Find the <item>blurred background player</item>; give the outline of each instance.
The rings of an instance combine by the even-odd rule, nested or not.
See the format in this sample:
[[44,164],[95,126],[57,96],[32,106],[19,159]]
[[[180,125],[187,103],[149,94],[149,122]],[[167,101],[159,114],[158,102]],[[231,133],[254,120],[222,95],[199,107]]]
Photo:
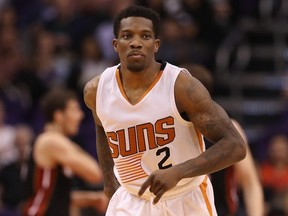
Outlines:
[[64,216],[70,216],[69,210],[71,204],[81,207],[86,206],[96,206],[104,213],[106,205],[106,196],[101,192],[72,191],[72,178],[74,174],[82,178],[92,184],[96,184],[102,181],[102,176],[98,165],[95,159],[83,150],[75,143],[69,137],[77,134],[83,115],[80,105],[76,96],[73,92],[63,89],[54,89],[42,98],[42,110],[46,120],[46,123],[43,131],[36,139],[33,150],[33,158],[35,162],[35,167],[33,175],[33,187],[29,198],[24,206],[23,215],[28,216],[38,215],[53,216],[59,215]]

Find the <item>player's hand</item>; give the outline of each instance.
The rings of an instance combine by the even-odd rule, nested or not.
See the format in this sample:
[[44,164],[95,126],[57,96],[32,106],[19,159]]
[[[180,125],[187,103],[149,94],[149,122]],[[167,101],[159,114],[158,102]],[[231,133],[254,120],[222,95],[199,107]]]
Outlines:
[[139,197],[140,195],[141,197],[146,190],[150,185],[150,192],[154,194],[156,196],[153,201],[153,204],[156,204],[158,202],[165,192],[172,188],[176,186],[179,181],[180,180],[178,170],[173,167],[163,170],[157,170],[150,174],[150,175],[147,179],[142,185],[138,193]]

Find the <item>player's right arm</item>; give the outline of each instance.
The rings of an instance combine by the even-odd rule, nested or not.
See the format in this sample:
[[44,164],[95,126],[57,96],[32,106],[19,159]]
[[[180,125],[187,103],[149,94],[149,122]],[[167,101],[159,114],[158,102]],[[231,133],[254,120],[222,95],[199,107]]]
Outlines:
[[108,203],[109,201],[105,194],[101,191],[96,191],[78,190],[73,190],[71,193],[71,203],[73,208],[79,209],[87,207],[92,207],[96,209],[100,213],[104,214],[107,208]]
[[56,167],[59,163],[64,167],[69,169],[75,174],[85,180],[93,184],[96,184],[102,182],[102,174],[98,164],[96,160],[88,153],[83,150],[75,143],[66,137],[60,134],[52,132],[46,132],[40,136],[39,136],[35,144],[34,153],[34,157],[36,162],[38,166],[45,168],[51,168]]
[[98,159],[103,173],[104,183],[104,191],[108,198],[110,199],[119,186],[119,184],[113,172],[114,162],[112,158],[106,135],[103,127],[100,120],[97,115],[96,110],[96,101],[97,89],[100,77],[101,76],[97,76],[86,84],[84,88],[84,100],[86,105],[91,111],[94,119],[96,134],[96,146]]

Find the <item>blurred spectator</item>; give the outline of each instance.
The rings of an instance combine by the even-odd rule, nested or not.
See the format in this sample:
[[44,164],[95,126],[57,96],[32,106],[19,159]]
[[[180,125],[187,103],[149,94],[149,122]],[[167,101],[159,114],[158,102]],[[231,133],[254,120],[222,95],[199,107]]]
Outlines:
[[5,108],[3,103],[0,99],[0,138],[1,136],[0,143],[0,170],[5,166],[11,163],[16,161],[18,157],[18,153],[16,148],[14,144],[15,142],[16,135],[16,131],[14,127],[5,123]]
[[[198,30],[194,25],[194,23],[189,23],[185,24],[185,27],[180,24],[175,18],[170,17],[170,18],[163,19],[162,24],[161,35],[162,33],[161,40],[161,45],[157,54],[157,58],[162,59],[166,59],[170,62],[177,65],[181,64],[185,62],[192,62],[207,65],[209,65],[210,59],[210,54],[208,50],[208,46],[201,40],[197,39]],[[189,33],[183,29],[187,29],[187,24],[191,32]]]
[[108,59],[110,61],[114,62],[118,62],[118,57],[112,45],[112,40],[114,39],[113,28],[113,20],[115,15],[121,10],[126,7],[130,5],[135,4],[135,0],[121,0],[123,1],[112,0],[112,2],[110,6],[107,11],[110,19],[98,25],[95,29],[94,34],[100,46],[103,53],[104,58]]
[[16,28],[12,27],[8,27],[0,29],[0,68],[1,72],[0,79],[0,88],[9,85],[14,77],[19,72],[21,67],[23,66],[25,57],[24,56],[22,52],[22,50],[20,42],[19,33]]
[[4,8],[8,5],[10,0],[4,0],[0,1],[0,9],[1,11],[3,7]]
[[283,201],[283,192],[288,189],[288,139],[286,135],[282,134],[278,134],[271,138],[268,148],[266,160],[265,160],[259,164],[259,173],[260,177],[264,190],[265,199],[267,207],[267,211],[269,211],[279,207],[279,202],[282,203]]
[[[267,158],[260,166],[260,175],[263,186],[267,189],[273,190],[274,192],[278,192],[283,191],[283,190],[288,188],[288,139],[286,135],[278,134],[280,135],[275,135],[270,141],[270,142],[267,153]],[[273,176],[273,178],[270,177]]]
[[[41,22],[46,30],[53,33],[59,50],[67,52],[68,51],[77,52],[82,39],[87,35],[93,33],[95,27],[103,18],[103,14],[105,14],[106,10],[102,8],[98,11],[96,5],[90,0],[86,1],[72,0],[52,0],[43,12]],[[105,8],[105,3],[101,5]],[[88,9],[87,8],[88,6],[92,6]]]
[[0,28],[3,29],[11,27],[16,27],[17,23],[17,16],[13,7],[7,5],[7,6],[1,9],[0,18]]
[[211,37],[211,29],[213,29],[214,23],[213,16],[213,12],[210,1],[208,0],[183,0],[183,9],[191,16],[193,21],[197,26],[199,30],[199,32],[198,37],[208,42],[214,37]]
[[234,12],[231,4],[229,0],[212,0],[211,3],[213,19],[214,19],[214,29],[212,29],[212,30],[214,34],[213,38],[211,38],[211,40],[215,47],[215,49],[218,47],[227,36],[234,28],[235,24],[236,21],[234,20],[233,19]]
[[[242,1],[236,0],[229,0],[234,12],[233,13],[233,20],[236,21],[243,18],[257,18],[259,14],[259,2],[263,0],[240,0]],[[275,1],[271,1],[272,4]],[[268,1],[267,2],[269,5]],[[213,1],[215,0],[211,0]]]
[[1,11],[0,16],[0,72],[0,96],[6,107],[6,121],[13,124],[23,120],[27,106],[24,95],[21,95],[21,93],[15,86],[13,82],[15,78],[19,75],[26,62],[26,57],[24,53],[22,39],[22,35],[17,26],[17,17],[13,8],[8,6]]
[[42,21],[46,29],[54,34],[56,44],[62,49],[71,49],[73,41],[73,36],[78,33],[79,34],[77,26],[74,25],[75,20],[77,19],[78,11],[76,5],[76,0],[54,0],[50,1],[50,5],[43,13]]
[[[17,25],[17,17],[15,11],[12,7],[6,6],[8,7],[4,7],[0,13],[0,61],[1,77],[7,78],[4,81],[9,82],[22,66],[24,57],[23,52],[21,41],[21,35]],[[0,82],[0,86],[4,84],[3,80]]]
[[20,125],[16,127],[16,132],[15,143],[12,143],[15,145],[18,155],[18,157],[16,161],[11,162],[4,167],[3,168],[0,173],[0,184],[2,188],[1,199],[2,203],[2,207],[0,211],[0,216],[15,216],[20,215],[20,209],[24,196],[24,192],[25,188],[24,188],[28,170],[28,160],[30,155],[31,147],[34,137],[33,131],[29,126],[25,125]]
[[[152,9],[158,12],[161,17],[167,17],[169,13],[168,12],[166,6],[168,4],[165,2],[170,2],[172,1],[162,0],[139,0],[138,2],[139,4]],[[172,5],[177,8],[179,8],[176,6],[182,3],[179,1],[178,0],[179,4],[175,5]]]
[[15,11],[17,18],[17,25],[22,32],[24,32],[31,26],[32,26],[39,21],[42,13],[45,8],[45,3],[49,2],[49,0],[24,0],[26,1],[20,0],[9,0],[9,4]]
[[78,89],[81,94],[85,83],[96,75],[97,75],[101,72],[111,64],[109,61],[104,58],[102,51],[98,42],[93,36],[86,36],[83,40],[81,44],[79,60],[70,74],[70,76],[67,81],[68,87],[75,89]]
[[40,30],[35,36],[35,43],[34,52],[32,58],[32,65],[34,66],[34,70],[38,78],[44,83],[46,88],[52,88],[52,87],[65,85],[66,78],[69,74],[71,66],[71,61],[69,53],[62,52],[58,52],[57,40],[54,33],[44,30]]
[[183,40],[183,34],[181,30],[181,27],[179,23],[176,19],[172,18],[167,18],[162,21],[162,31],[161,46],[157,55],[158,59],[167,59],[167,61],[177,65],[178,64],[180,64],[182,59],[191,56],[187,54],[188,49],[184,48],[187,46],[187,42]]

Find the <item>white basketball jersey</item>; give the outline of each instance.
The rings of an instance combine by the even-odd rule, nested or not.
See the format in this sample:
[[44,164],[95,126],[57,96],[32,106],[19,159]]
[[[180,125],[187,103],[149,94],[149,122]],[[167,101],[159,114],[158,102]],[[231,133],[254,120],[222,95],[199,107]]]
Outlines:
[[[98,86],[96,102],[96,110],[97,114],[100,119],[106,133],[112,156],[115,164],[114,171],[119,182],[131,193],[136,195],[142,184],[153,171],[160,169],[165,169],[198,156],[205,148],[202,135],[196,131],[192,123],[183,119],[180,115],[175,104],[174,88],[175,82],[179,74],[182,69],[173,65],[166,63],[164,70],[160,72],[156,79],[137,104],[133,105],[128,101],[122,86],[119,73],[118,66],[107,68],[102,74]],[[163,195],[162,199],[174,196],[198,185],[204,180],[204,175],[199,177],[189,178],[181,180],[174,188],[168,191]],[[148,189],[142,197],[148,199],[152,196]]]

